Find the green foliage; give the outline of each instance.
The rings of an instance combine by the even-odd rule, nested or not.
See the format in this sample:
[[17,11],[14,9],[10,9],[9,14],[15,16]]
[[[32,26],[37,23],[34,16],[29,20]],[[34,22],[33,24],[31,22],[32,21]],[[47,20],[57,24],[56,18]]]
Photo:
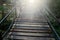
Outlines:
[[52,0],[51,5],[50,3],[50,8],[53,13],[54,13],[57,18],[60,18],[60,0]]
[[0,21],[2,18],[2,14],[0,14]]
[[0,26],[0,33],[3,34],[4,34],[9,27],[11,23],[11,21],[6,21],[8,20],[4,21],[4,22],[0,24],[1,28]]
[[[52,0],[49,7],[51,11],[52,13],[53,11],[53,14],[57,17],[55,18],[60,19],[60,0]],[[60,37],[60,24],[54,19],[52,18],[54,17],[49,16],[50,21],[55,29],[56,31],[59,35]],[[53,21],[54,20],[56,21]]]
[[0,11],[4,10],[4,7],[2,6],[0,6]]
[[60,25],[52,16],[48,16],[48,18],[49,18],[52,25],[55,29],[59,36],[60,36]]

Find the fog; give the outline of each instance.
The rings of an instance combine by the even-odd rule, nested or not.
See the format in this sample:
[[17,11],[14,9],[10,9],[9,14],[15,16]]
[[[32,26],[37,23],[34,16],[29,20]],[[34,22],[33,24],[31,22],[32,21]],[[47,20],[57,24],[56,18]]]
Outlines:
[[39,16],[43,16],[43,12],[45,8],[47,8],[50,2],[50,0],[18,0],[16,3],[17,16],[18,17],[30,19],[38,18]]

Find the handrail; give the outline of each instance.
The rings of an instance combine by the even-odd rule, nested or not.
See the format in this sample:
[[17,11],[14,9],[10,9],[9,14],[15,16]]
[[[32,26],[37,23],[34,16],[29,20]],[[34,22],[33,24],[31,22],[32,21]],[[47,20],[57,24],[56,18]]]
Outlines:
[[60,24],[60,23],[57,19],[56,16],[52,13],[54,12],[50,12],[52,11],[47,8],[45,8],[50,15]]
[[0,24],[6,19],[15,8],[15,7],[11,10],[10,11],[0,22]]
[[46,18],[50,27],[54,33],[57,38],[56,39],[56,40],[60,40],[60,38],[56,31],[52,25],[49,19],[48,18],[47,16]]
[[9,26],[9,27],[6,31],[2,36],[3,39],[8,32],[9,32],[12,27],[13,23],[14,25],[14,19]]
[[[14,21],[16,17],[14,15],[14,18],[11,22],[8,29],[5,31],[1,37],[4,38],[8,32],[9,32],[13,25]],[[11,13],[15,8],[14,6],[11,11],[10,9],[10,12],[0,21],[0,25],[10,14],[13,14]]]
[[[47,20],[50,27],[54,33],[55,37],[56,35],[56,40],[60,40],[60,38],[56,31],[52,25],[47,15],[45,14],[44,16],[46,17],[46,21]],[[50,12],[45,11],[45,13],[49,13]],[[46,9],[45,8],[45,10],[46,10]]]

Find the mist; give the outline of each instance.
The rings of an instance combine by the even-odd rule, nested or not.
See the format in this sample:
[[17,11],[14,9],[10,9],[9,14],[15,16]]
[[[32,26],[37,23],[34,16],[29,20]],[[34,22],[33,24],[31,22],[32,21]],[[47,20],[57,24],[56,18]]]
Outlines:
[[16,3],[17,16],[18,17],[30,19],[38,18],[42,16],[43,16],[43,11],[46,11],[43,9],[47,8],[50,2],[50,0],[18,0]]

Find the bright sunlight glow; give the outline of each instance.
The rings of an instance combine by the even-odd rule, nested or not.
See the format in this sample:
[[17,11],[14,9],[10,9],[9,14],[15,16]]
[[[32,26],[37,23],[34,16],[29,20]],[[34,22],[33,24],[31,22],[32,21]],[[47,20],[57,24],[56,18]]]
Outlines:
[[48,5],[50,1],[48,0],[18,0],[17,4],[15,4],[19,7],[16,7],[17,11],[17,15],[20,16],[24,17],[25,18],[29,18],[33,19],[34,17],[38,17],[38,15],[42,15],[41,10],[42,12],[44,8],[47,7],[47,3]]
[[36,1],[34,0],[29,0],[30,3],[34,3]]

